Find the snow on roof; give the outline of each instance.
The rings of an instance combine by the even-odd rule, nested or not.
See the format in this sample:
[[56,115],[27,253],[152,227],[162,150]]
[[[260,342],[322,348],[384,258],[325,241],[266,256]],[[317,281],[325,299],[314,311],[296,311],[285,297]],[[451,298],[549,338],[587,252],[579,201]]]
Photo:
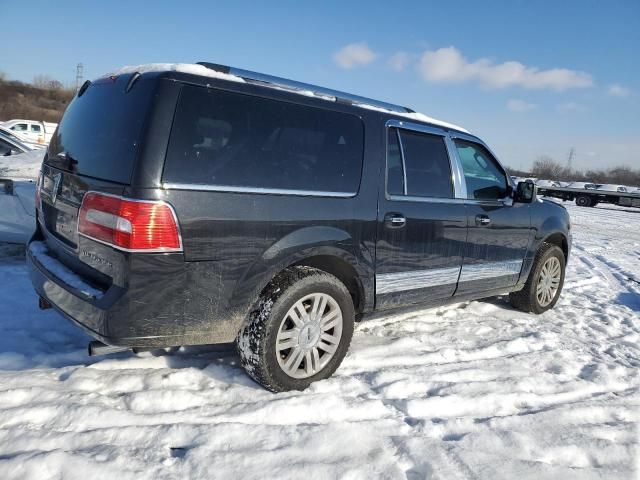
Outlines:
[[371,105],[355,103],[356,106],[372,110],[388,113],[399,116],[405,117],[412,120],[430,123],[436,125],[446,128],[458,130],[464,132],[469,133],[467,130],[459,126],[433,118],[418,112],[399,112]]
[[196,75],[242,83],[246,81],[239,76],[224,73],[213,70],[202,65],[183,63],[152,63],[133,66],[125,66],[105,75],[106,76],[116,76],[131,73],[163,72],[172,71]]
[[[125,66],[110,73],[104,76],[114,76],[136,72],[140,73],[173,71],[244,83],[244,79],[236,75],[222,73],[201,65],[196,64],[178,63],[153,63],[134,66]],[[400,116],[416,121],[424,122],[469,133],[467,130],[457,125],[442,121],[417,112],[399,112],[375,106],[362,103],[353,104],[358,107],[384,112]],[[287,88],[284,86],[276,84],[270,85],[266,84],[267,87],[290,92],[305,96],[313,97],[328,100],[334,100],[324,94],[315,92],[310,90]]]

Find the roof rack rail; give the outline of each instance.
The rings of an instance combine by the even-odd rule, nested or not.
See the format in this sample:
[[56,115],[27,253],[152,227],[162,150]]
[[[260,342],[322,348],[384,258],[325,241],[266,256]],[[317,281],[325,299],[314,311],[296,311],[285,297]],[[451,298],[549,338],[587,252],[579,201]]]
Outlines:
[[322,97],[337,102],[341,102],[356,105],[367,105],[399,113],[415,113],[412,109],[405,107],[360,96],[288,79],[261,73],[208,62],[199,62],[197,64],[218,72],[237,76],[242,78],[249,83],[271,86],[299,93],[304,92],[311,92],[314,96]]

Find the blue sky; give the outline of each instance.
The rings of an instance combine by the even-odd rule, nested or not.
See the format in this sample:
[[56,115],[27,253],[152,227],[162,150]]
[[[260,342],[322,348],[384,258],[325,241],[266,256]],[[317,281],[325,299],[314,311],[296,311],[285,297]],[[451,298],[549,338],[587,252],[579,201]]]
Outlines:
[[0,68],[9,78],[30,81],[38,74],[47,74],[68,84],[73,81],[77,62],[85,64],[85,78],[94,78],[119,66],[153,62],[181,62],[210,61],[278,75],[406,105],[431,116],[462,125],[488,142],[505,164],[526,169],[539,155],[548,155],[565,162],[570,148],[575,147],[574,167],[593,168],[626,164],[640,169],[640,1],[618,1],[498,1],[332,2],[265,2],[163,1],[145,2],[112,0],[105,2],[35,0],[28,2],[0,0],[4,44]]

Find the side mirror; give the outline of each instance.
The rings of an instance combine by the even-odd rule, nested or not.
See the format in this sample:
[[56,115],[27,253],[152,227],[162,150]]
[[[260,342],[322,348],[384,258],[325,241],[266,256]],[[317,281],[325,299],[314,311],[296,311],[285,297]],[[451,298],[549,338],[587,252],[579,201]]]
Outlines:
[[528,181],[518,182],[514,195],[514,201],[521,203],[532,203],[536,198],[537,189],[535,183]]

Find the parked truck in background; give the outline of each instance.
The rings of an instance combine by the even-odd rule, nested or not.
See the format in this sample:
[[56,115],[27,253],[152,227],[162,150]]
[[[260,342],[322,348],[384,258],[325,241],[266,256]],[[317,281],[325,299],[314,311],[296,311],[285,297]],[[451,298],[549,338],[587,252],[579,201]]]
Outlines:
[[566,187],[542,186],[538,186],[538,194],[542,196],[558,198],[564,201],[575,201],[576,205],[586,207],[594,207],[600,203],[604,203],[628,207],[640,207],[640,189],[632,190],[624,186],[614,185],[601,185],[596,188],[582,187],[575,187],[573,183]]

